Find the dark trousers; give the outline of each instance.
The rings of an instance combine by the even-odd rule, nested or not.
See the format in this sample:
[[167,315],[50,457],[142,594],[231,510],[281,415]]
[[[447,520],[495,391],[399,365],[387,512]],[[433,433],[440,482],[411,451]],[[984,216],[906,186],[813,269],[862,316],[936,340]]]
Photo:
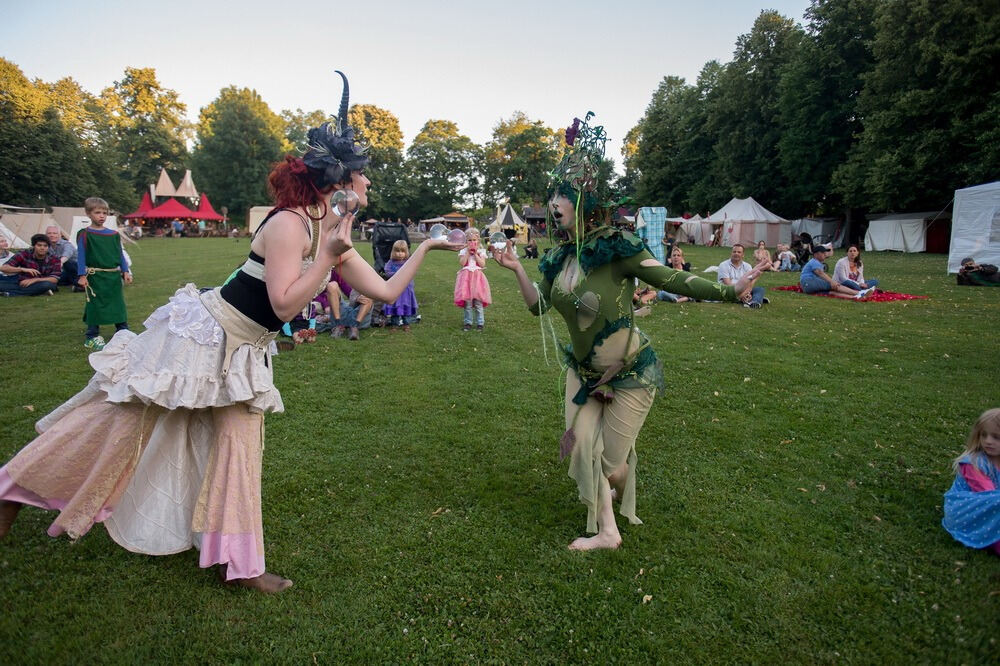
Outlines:
[[[99,334],[99,325],[92,325],[87,327],[85,334],[86,339],[96,338]],[[127,322],[121,322],[114,324],[116,331],[128,330]]]

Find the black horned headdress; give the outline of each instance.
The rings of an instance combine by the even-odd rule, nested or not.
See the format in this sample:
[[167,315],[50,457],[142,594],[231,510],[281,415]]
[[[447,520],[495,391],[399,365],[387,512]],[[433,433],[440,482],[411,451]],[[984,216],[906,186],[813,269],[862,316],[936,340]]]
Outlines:
[[308,146],[302,160],[312,173],[315,184],[321,189],[344,181],[351,173],[365,168],[369,161],[366,151],[367,147],[355,139],[355,130],[348,124],[349,88],[347,77],[343,72],[336,70],[343,80],[343,90],[339,112],[334,122],[326,122],[318,127],[310,129],[307,136]]

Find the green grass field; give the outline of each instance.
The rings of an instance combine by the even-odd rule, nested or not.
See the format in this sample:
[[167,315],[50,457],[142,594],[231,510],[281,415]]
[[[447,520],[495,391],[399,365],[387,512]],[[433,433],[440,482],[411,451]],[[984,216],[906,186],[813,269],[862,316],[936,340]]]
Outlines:
[[[1000,289],[956,287],[943,255],[866,254],[866,271],[888,290],[927,295],[928,300],[858,303],[768,290],[771,304],[759,311],[723,304],[657,304],[640,325],[652,338],[666,369],[668,388],[656,401],[639,439],[638,512],[645,525],[622,525],[624,544],[618,552],[574,553],[565,547],[585,526],[585,512],[557,454],[562,425],[559,366],[543,359],[539,322],[525,311],[511,274],[492,263],[487,269],[494,296],[485,332],[461,332],[461,311],[450,303],[457,259],[433,252],[415,282],[424,320],[409,334],[368,330],[357,343],[326,338],[275,358],[275,374],[288,411],[268,418],[263,483],[267,568],[295,580],[294,588],[274,598],[218,585],[213,571],[198,569],[196,551],[155,559],[118,548],[99,525],[77,543],[45,536],[54,514],[26,508],[0,547],[0,659],[3,663],[282,662],[307,663],[485,662],[504,663],[995,663],[1000,646],[1000,558],[961,547],[940,527],[942,495],[952,481],[950,466],[976,416],[1000,403],[996,334],[1000,327]],[[83,387],[90,375],[82,334],[83,295],[63,291],[52,297],[0,299],[0,334],[4,342],[0,460],[6,460],[32,438],[34,421]],[[185,282],[219,284],[247,254],[248,243],[221,239],[147,239],[132,251],[137,281],[125,291],[133,329]],[[723,248],[685,248],[697,271],[729,256]],[[766,274],[762,285],[793,284],[794,274]]]

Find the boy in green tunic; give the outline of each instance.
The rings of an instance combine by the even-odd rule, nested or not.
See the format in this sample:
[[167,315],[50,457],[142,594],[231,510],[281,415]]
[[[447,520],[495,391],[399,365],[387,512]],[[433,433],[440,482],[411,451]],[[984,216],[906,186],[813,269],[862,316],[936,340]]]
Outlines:
[[132,284],[132,277],[122,247],[120,236],[116,231],[104,227],[109,211],[108,203],[100,198],[92,197],[85,201],[84,208],[92,224],[77,233],[79,285],[86,291],[86,302],[83,319],[87,326],[85,348],[95,351],[103,349],[106,341],[100,336],[99,326],[103,324],[115,324],[116,331],[128,329],[122,282]]

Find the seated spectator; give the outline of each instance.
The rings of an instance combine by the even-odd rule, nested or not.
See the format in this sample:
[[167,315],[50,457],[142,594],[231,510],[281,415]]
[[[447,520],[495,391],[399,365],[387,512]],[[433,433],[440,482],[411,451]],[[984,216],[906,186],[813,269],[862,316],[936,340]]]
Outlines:
[[961,260],[961,266],[957,278],[957,284],[963,286],[1000,286],[1000,270],[997,266],[989,264],[977,264],[972,257],[967,257]]
[[372,321],[373,300],[352,288],[334,267],[331,272],[331,278],[324,293],[320,294],[317,299],[324,308],[329,318],[329,323],[332,329],[331,336],[338,339],[347,336],[349,340],[359,341],[359,330],[369,328]]
[[[755,268],[743,260],[745,250],[742,244],[738,243],[733,245],[730,260],[722,262],[719,266],[717,278],[720,283],[728,285],[733,285],[745,275]],[[753,309],[757,309],[770,302],[764,296],[764,288],[756,286],[756,279],[753,279],[742,293],[738,295],[744,306]],[[762,266],[761,271],[766,269]]]
[[771,255],[766,246],[765,241],[758,241],[757,247],[754,252],[754,263],[759,264],[764,261],[768,262],[768,268],[765,270],[777,270],[780,265],[773,260]]
[[826,273],[826,267],[823,262],[832,251],[821,245],[815,245],[812,250],[813,258],[804,265],[800,277],[800,285],[804,293],[812,294],[822,292],[828,292],[833,296],[840,298],[864,300],[874,293],[874,288],[859,291],[838,283]]
[[[682,249],[678,246],[674,246],[669,255],[667,266],[676,270],[681,271],[690,272],[691,268],[691,264],[685,261]],[[691,298],[661,290],[656,292],[657,300],[669,302],[680,303],[691,301]]]
[[857,291],[874,288],[880,283],[874,278],[865,279],[863,272],[863,263],[859,247],[853,244],[848,247],[846,256],[836,262],[834,272],[833,279],[838,283]]
[[538,249],[536,240],[532,236],[529,240],[524,249],[525,253],[524,258],[538,259]]
[[73,285],[73,291],[83,291],[83,288],[77,285],[77,245],[63,238],[61,229],[57,226],[51,225],[46,228],[46,235],[49,241],[49,253],[59,258],[62,268],[58,284],[65,286]]
[[799,271],[801,268],[796,255],[787,244],[779,244],[777,257],[778,271]]
[[[17,290],[19,280],[17,275],[9,275],[5,273],[0,273],[0,294],[7,297],[13,291]],[[6,237],[0,235],[0,265],[6,264],[10,259],[14,257],[14,253],[9,250],[10,243]]]
[[10,250],[10,243],[6,237],[0,235],[0,265],[7,263],[14,255]]
[[0,266],[0,273],[17,276],[17,285],[4,285],[5,291],[8,295],[30,295],[51,294],[59,289],[57,285],[62,268],[59,258],[49,253],[49,240],[44,234],[36,234],[31,237],[32,248],[17,253],[5,263]]

